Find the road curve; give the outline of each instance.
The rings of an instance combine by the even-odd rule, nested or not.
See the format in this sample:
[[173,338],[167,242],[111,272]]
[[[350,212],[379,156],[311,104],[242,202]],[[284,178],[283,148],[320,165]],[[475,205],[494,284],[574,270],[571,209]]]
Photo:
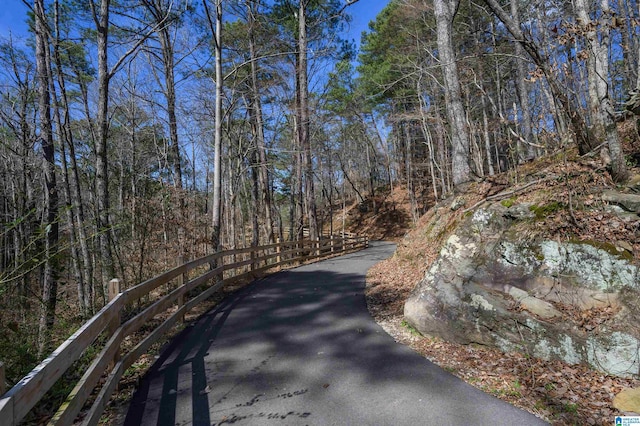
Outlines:
[[393,254],[395,244],[377,242],[366,250],[285,271],[257,281],[233,295],[205,315],[171,342],[141,382],[134,396],[125,420],[125,425],[270,425],[530,425],[545,424],[542,420],[474,388],[404,346],[398,344],[374,322],[367,310],[364,296],[365,274],[369,267]]

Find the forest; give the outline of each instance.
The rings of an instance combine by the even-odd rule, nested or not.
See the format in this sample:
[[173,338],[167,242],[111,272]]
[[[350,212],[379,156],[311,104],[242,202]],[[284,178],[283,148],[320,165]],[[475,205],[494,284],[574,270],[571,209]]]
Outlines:
[[600,159],[615,182],[624,182],[637,158],[625,155],[616,122],[635,119],[640,89],[640,2],[633,0],[482,0],[391,0],[362,36],[359,50],[346,36],[353,0],[201,0],[25,0],[28,10],[29,36],[0,38],[0,305],[0,360],[6,364],[8,385],[13,385],[77,327],[106,304],[106,284],[116,276],[129,287],[176,265],[176,259],[193,259],[215,251],[295,239],[307,232],[311,239],[341,229],[340,209],[354,202],[367,209],[377,193],[400,187],[406,189],[414,222],[436,201],[467,182],[484,180],[544,155],[572,148]]

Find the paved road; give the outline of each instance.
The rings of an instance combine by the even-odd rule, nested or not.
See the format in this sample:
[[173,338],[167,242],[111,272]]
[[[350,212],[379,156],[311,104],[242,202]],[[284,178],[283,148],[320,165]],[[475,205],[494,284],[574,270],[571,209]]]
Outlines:
[[364,295],[364,276],[368,268],[391,255],[396,247],[388,243],[375,243],[366,250],[272,275],[245,288],[208,313],[171,343],[154,365],[137,390],[125,421],[126,425],[352,425],[533,425],[545,423],[534,416],[473,388],[404,346],[398,344],[374,322],[367,311]]

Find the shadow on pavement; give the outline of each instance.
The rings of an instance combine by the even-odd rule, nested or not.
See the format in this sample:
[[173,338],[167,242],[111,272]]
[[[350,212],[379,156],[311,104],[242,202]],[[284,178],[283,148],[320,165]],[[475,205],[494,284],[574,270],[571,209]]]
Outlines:
[[364,275],[367,269],[393,252],[394,245],[379,243],[368,250],[279,273],[256,282],[232,295],[173,340],[147,374],[135,394],[125,421],[126,425],[304,424],[377,424],[536,424],[539,419],[479,391],[456,378],[405,347],[396,343],[372,319],[367,310],[364,295]]

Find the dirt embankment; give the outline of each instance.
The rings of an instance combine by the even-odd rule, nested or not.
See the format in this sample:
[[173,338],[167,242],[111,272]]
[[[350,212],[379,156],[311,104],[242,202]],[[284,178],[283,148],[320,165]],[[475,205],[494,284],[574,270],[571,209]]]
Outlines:
[[[368,233],[373,238],[393,239],[399,243],[395,256],[373,267],[368,276],[367,299],[372,316],[395,338],[475,386],[557,424],[612,424],[615,416],[626,414],[613,406],[613,399],[622,389],[640,387],[640,380],[614,377],[595,371],[584,365],[573,365],[557,361],[545,361],[520,353],[504,353],[497,350],[475,345],[459,345],[428,336],[421,336],[404,322],[403,307],[412,290],[438,256],[441,246],[460,219],[488,200],[508,204],[516,202],[551,207],[535,212],[538,217],[535,226],[522,229],[522,238],[545,238],[562,241],[591,241],[609,247],[623,247],[636,264],[640,264],[640,222],[637,217],[603,198],[602,193],[613,190],[620,193],[640,194],[640,167],[632,168],[632,180],[626,187],[617,187],[597,158],[581,157],[570,150],[540,158],[515,170],[468,185],[441,202],[439,206],[457,204],[459,208],[450,211],[437,238],[427,238],[429,224],[437,209],[429,209],[414,225],[405,188],[396,188],[394,192],[378,200],[378,214],[353,206],[347,222],[351,231]],[[567,306],[565,315],[584,324],[597,324],[612,314],[605,309],[570,310]],[[626,152],[640,152],[627,141]],[[394,222],[393,213],[402,220]]]

